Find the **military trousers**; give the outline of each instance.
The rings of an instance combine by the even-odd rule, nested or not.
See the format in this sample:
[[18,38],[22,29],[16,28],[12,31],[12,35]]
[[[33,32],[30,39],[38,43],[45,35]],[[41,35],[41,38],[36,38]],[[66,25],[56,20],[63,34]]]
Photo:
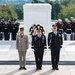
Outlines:
[[54,68],[58,68],[58,66],[60,55],[60,50],[53,50],[52,48],[51,52],[51,56],[52,66]]
[[4,32],[4,38],[5,40],[9,40],[10,39],[10,35],[9,32]]
[[16,40],[16,32],[12,32],[12,34],[11,37],[12,35],[12,40]]
[[26,63],[26,51],[18,51],[19,55],[19,63],[20,67],[25,67]]
[[36,67],[39,69],[42,67],[43,55],[44,52],[39,53],[35,52],[34,53],[35,57]]

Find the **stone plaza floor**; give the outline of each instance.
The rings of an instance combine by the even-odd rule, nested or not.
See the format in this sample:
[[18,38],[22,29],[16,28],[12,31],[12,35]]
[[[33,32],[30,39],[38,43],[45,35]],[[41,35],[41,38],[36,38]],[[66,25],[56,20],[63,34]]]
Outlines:
[[27,70],[19,70],[19,62],[18,53],[15,46],[16,46],[16,45],[15,41],[6,41],[2,40],[4,41],[0,41],[0,75],[75,75],[75,41],[64,41],[63,46],[60,53],[60,59],[59,66],[59,70],[54,70],[53,72],[51,65],[51,56],[50,51],[49,49],[45,49],[44,54],[43,61],[43,65],[42,70],[40,70],[36,71],[35,62],[34,54],[33,51],[35,50],[31,49],[30,45],[29,44],[29,48],[27,52],[26,59],[27,63],[26,61],[26,66]]

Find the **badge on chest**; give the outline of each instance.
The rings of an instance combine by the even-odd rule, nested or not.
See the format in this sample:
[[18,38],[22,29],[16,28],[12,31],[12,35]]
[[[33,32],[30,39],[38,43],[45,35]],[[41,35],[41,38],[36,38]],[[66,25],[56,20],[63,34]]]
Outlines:
[[44,39],[45,39],[43,35],[42,39],[42,43],[44,43]]

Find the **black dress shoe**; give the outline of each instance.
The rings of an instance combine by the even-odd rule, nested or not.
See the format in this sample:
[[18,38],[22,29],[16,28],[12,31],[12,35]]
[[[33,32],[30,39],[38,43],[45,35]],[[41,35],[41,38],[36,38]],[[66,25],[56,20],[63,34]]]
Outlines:
[[21,68],[26,70],[26,68],[24,67]]
[[36,68],[36,70],[39,70],[39,68]]
[[57,67],[56,70],[59,70]]
[[42,70],[42,68],[39,68],[39,70]]
[[55,70],[55,68],[52,68],[52,70]]
[[21,67],[18,69],[21,70],[23,68]]

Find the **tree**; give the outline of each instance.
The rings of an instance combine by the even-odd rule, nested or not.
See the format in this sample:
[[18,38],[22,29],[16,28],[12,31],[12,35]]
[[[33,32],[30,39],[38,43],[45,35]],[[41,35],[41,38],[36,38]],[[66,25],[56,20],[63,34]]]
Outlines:
[[41,1],[37,0],[33,0],[33,3],[39,3]]
[[60,0],[61,5],[62,5],[66,6],[71,3],[75,3],[75,0]]
[[66,18],[70,18],[71,16],[75,17],[75,7],[74,9],[75,5],[75,4],[72,3],[70,4],[69,5],[62,8],[59,14],[59,18],[63,19]]
[[45,2],[51,4],[52,6],[52,11],[51,15],[52,19],[58,19],[58,15],[61,9],[61,4],[60,6],[59,0],[51,1],[53,0],[45,0]]
[[12,19],[17,19],[18,17],[16,13],[17,12],[15,12],[13,7],[9,5],[0,5],[0,17],[3,17],[7,19],[9,18]]
[[55,12],[54,10],[55,14],[55,19],[58,19],[58,14],[59,14],[61,9],[61,5],[60,4],[56,2],[54,5],[54,8]]
[[18,17],[18,19],[23,19],[23,6],[19,4],[15,5],[14,6],[15,12],[17,13]]
[[50,3],[52,1],[48,0],[45,0],[45,3]]
[[55,16],[55,13],[54,2],[51,1],[49,4],[53,5],[52,6],[51,18],[53,19],[57,18]]

